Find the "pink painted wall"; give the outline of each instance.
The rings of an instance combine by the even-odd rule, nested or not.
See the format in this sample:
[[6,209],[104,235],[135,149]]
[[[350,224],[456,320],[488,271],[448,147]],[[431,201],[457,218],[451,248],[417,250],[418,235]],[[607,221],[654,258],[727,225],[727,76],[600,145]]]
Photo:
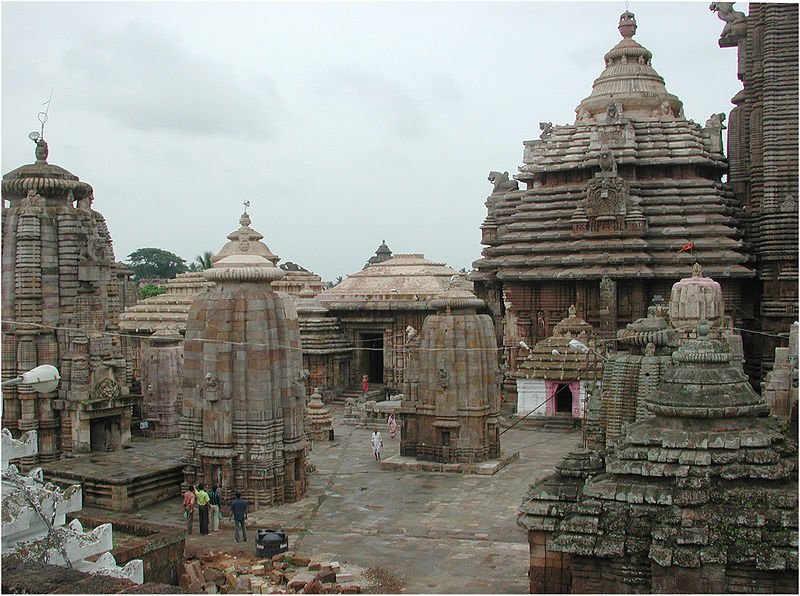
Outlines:
[[[561,383],[554,381],[546,380],[545,385],[546,397],[547,401],[545,407],[546,415],[551,416],[556,415],[556,394]],[[580,381],[575,380],[567,385],[572,394],[572,415],[575,419],[580,417]]]

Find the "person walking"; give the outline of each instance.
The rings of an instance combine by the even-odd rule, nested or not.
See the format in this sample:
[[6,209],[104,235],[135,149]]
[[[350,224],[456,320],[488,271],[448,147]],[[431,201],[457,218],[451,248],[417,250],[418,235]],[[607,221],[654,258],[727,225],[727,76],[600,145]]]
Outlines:
[[219,529],[219,523],[221,515],[220,510],[221,501],[218,489],[218,485],[214,484],[209,492],[210,506],[210,532],[217,532]]
[[239,532],[241,528],[242,541],[247,542],[246,529],[247,510],[248,502],[241,498],[241,492],[235,492],[235,498],[230,505],[230,518],[234,524],[235,537],[236,543],[240,541],[239,536]]
[[199,483],[195,492],[199,515],[199,527],[201,535],[208,535],[209,531],[209,505],[210,499],[208,494],[204,489],[204,485]]
[[194,485],[190,485],[183,494],[183,501],[184,515],[187,525],[187,533],[192,535],[193,518],[196,499],[194,488]]
[[377,429],[373,431],[371,439],[371,443],[374,456],[376,460],[381,460],[380,455],[381,449],[383,445],[382,437],[379,431]]
[[367,394],[369,390],[369,378],[367,374],[363,374],[362,377],[361,383],[362,397],[366,398]]

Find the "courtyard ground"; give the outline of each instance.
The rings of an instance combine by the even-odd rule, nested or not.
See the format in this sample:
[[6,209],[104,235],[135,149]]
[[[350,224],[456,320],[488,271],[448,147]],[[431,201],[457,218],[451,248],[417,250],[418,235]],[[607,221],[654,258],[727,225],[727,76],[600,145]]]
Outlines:
[[[195,514],[195,532],[186,539],[188,557],[209,552],[254,552],[253,539],[258,528],[282,528],[288,532],[290,551],[319,560],[339,562],[344,568],[371,570],[373,574],[386,574],[390,586],[408,593],[529,593],[527,534],[516,523],[517,509],[525,498],[529,484],[552,472],[562,455],[579,444],[581,433],[519,425],[501,435],[503,453],[519,451],[520,457],[492,476],[389,470],[382,470],[371,454],[370,439],[372,429],[348,426],[335,422],[335,441],[315,441],[309,459],[316,469],[310,476],[308,496],[299,502],[249,513],[248,545],[234,541],[232,528],[225,517],[218,533],[200,537]],[[177,527],[183,525],[181,498],[177,497],[129,514],[115,514]],[[383,458],[399,455],[399,439],[391,440],[386,429],[381,430],[384,440]],[[110,515],[106,510],[86,508],[91,515]],[[332,406],[332,413],[341,421],[343,413],[340,406]]]

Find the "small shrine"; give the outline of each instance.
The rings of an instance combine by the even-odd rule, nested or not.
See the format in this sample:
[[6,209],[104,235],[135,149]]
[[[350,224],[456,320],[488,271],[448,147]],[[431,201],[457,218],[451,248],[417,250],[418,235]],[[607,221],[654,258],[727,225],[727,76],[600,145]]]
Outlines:
[[567,416],[578,419],[583,417],[588,384],[595,384],[602,374],[604,356],[599,351],[604,345],[594,346],[592,326],[576,315],[576,309],[573,304],[569,309],[568,316],[555,326],[552,336],[536,343],[529,351],[527,358],[520,364],[516,373],[517,385],[517,416]]
[[330,411],[325,405],[319,392],[316,389],[311,395],[305,409],[305,419],[306,433],[310,440],[327,440],[332,429],[333,417]]

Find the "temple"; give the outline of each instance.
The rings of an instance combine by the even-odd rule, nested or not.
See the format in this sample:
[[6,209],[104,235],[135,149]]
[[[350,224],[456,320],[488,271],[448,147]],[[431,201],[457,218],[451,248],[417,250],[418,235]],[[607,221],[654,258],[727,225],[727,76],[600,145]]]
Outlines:
[[240,228],[231,235],[204,276],[216,285],[195,297],[188,314],[184,350],[183,392],[181,436],[185,442],[184,484],[220,484],[226,499],[238,491],[253,505],[274,505],[298,500],[306,494],[306,439],[303,420],[306,399],[297,314],[291,299],[272,289],[272,282],[283,278],[284,272],[273,264],[278,260],[261,240],[261,235],[250,227],[250,217],[245,211],[240,220]]
[[499,423],[500,395],[494,330],[490,316],[476,313],[484,304],[466,288],[466,279],[455,275],[448,289],[430,303],[437,313],[427,316],[419,334],[412,326],[407,329],[408,366],[406,376],[404,396],[398,411],[403,424],[399,454],[425,460],[446,463],[473,463],[500,457]]
[[429,303],[446,289],[455,270],[443,263],[430,261],[421,254],[392,254],[384,242],[361,271],[348,276],[344,281],[319,295],[320,302],[340,323],[347,339],[354,348],[353,359],[350,369],[350,384],[358,383],[362,375],[367,374],[370,383],[385,385],[395,390],[401,390],[403,379],[403,349],[406,327],[421,329],[425,316],[434,312]]
[[652,67],[652,53],[633,39],[637,25],[632,13],[625,11],[618,22],[622,40],[604,56],[605,69],[594,82],[591,94],[577,105],[575,124],[557,126],[543,121],[540,139],[524,142],[523,162],[515,178],[527,187],[520,190],[493,171],[494,190],[487,201],[488,215],[482,226],[483,257],[474,263],[476,294],[487,302],[501,336],[508,367],[504,389],[508,398],[515,400],[514,372],[527,353],[520,353],[519,341],[532,345],[552,335],[552,330],[573,304],[601,339],[612,339],[619,328],[643,316],[653,297],[667,295],[673,283],[688,273],[696,260],[701,260],[707,271],[722,284],[728,309],[737,324],[750,307],[748,285],[755,275],[741,235],[735,194],[722,180],[728,166],[722,151],[722,127],[712,122],[704,127],[685,118],[681,100],[667,91],[663,78]]
[[758,275],[750,290],[752,297],[743,301],[742,308],[746,308],[745,326],[755,332],[744,335],[745,351],[753,356],[746,363],[746,371],[752,378],[761,380],[773,366],[776,348],[784,345],[788,329],[798,318],[798,9],[797,3],[750,3],[747,16],[733,8],[733,3],[712,3],[710,7],[724,23],[718,46],[738,49],[738,76],[744,87],[731,100],[734,105],[728,119],[729,185],[742,209],[744,239],[752,249]]
[[[602,454],[579,449],[567,456],[554,474],[532,486],[517,521],[528,530],[531,553],[531,592],[639,593],[739,592],[758,584],[759,591],[797,593],[797,534],[798,530],[797,443],[787,438],[763,399],[755,393],[735,360],[725,337],[712,332],[714,325],[704,318],[698,318],[695,332],[674,352],[657,388],[644,399],[649,416],[623,427],[621,437],[603,459]],[[705,294],[702,287],[713,281],[697,275],[674,285],[670,303],[681,303],[688,312],[712,311],[724,315],[720,293]],[[699,304],[702,295],[709,299],[704,307]]]
[[2,177],[2,309],[3,313],[2,378],[7,381],[41,364],[52,364],[60,370],[62,380],[56,391],[39,395],[25,384],[3,390],[3,426],[17,436],[33,429],[38,433],[38,450],[20,461],[24,467],[55,460],[66,454],[119,449],[130,443],[132,408],[139,398],[131,393],[131,357],[118,336],[120,310],[119,287],[111,239],[104,217],[93,209],[93,188],[63,168],[47,163],[48,145],[36,132],[36,162],[17,168]]

